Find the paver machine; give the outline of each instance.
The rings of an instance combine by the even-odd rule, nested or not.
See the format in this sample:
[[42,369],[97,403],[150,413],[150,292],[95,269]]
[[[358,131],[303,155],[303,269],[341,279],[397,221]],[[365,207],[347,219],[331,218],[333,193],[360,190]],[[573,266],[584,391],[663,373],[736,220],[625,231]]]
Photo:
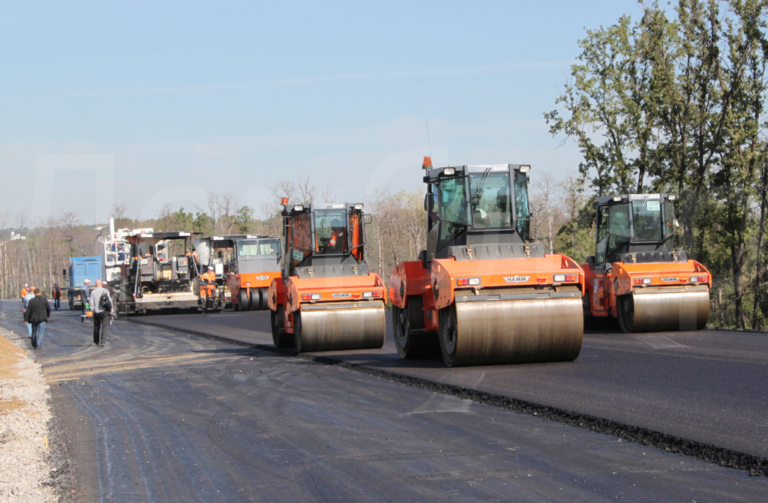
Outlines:
[[282,255],[281,239],[277,238],[258,235],[243,235],[234,240],[234,251],[233,256],[227,267],[227,279],[228,290],[231,294],[231,301],[235,308],[241,311],[256,310],[266,310],[268,306],[268,290],[273,280],[281,276],[280,262]]
[[197,310],[200,304],[200,281],[193,262],[188,255],[194,235],[200,233],[186,232],[139,232],[123,237],[130,245],[131,263],[121,265],[121,281],[115,289],[115,303],[119,313],[136,313],[171,308],[189,308]]
[[586,276],[584,308],[586,314],[597,317],[616,317],[623,332],[640,332],[678,330],[696,330],[704,328],[708,322],[710,309],[709,295],[712,279],[710,272],[700,263],[687,257],[684,251],[675,248],[677,222],[675,218],[675,194],[635,194],[598,197],[596,203],[596,251],[583,266]]
[[425,157],[423,165],[427,190],[425,205],[427,216],[427,249],[420,254],[419,260],[400,263],[389,278],[389,290],[396,347],[401,358],[421,357],[436,332],[444,361],[448,366],[563,361],[575,360],[580,352],[583,335],[583,315],[581,301],[584,285],[584,275],[577,263],[569,257],[558,254],[545,254],[543,245],[529,237],[530,217],[527,189],[530,166],[513,164],[433,168],[430,157]]
[[284,264],[281,276],[273,281],[269,288],[268,297],[274,343],[278,347],[295,347],[298,352],[377,348],[382,347],[385,335],[385,286],[381,277],[370,271],[365,261],[365,218],[362,204],[290,205],[283,199],[284,248]]

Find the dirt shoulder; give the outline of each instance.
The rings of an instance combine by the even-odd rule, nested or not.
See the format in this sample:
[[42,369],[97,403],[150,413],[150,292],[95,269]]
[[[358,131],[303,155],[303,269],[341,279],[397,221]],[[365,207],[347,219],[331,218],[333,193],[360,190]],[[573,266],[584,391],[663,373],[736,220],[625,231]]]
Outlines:
[[64,486],[68,486],[68,462],[58,437],[50,406],[50,391],[39,364],[28,354],[29,343],[26,336],[0,330],[0,468],[0,502],[57,502],[68,499],[64,493]]

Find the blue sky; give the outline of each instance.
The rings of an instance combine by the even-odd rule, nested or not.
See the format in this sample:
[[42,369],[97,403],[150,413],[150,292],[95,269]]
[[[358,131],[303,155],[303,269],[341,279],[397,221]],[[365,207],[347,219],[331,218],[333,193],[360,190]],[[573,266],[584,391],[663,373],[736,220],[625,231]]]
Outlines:
[[434,164],[531,163],[533,177],[545,171],[559,177],[578,168],[579,156],[575,147],[550,136],[542,114],[552,109],[587,29],[613,23],[623,14],[640,15],[634,1],[444,2],[42,2],[0,2],[0,172],[6,188],[0,211],[16,212],[24,206],[37,218],[57,217],[61,211],[78,211],[84,223],[106,220],[112,203],[125,203],[130,217],[154,217],[165,203],[190,209],[204,204],[205,192],[229,192],[258,211],[278,180],[310,176],[319,188],[332,187],[340,199],[362,201],[376,189],[420,189],[420,162],[430,151],[424,118],[428,119]]

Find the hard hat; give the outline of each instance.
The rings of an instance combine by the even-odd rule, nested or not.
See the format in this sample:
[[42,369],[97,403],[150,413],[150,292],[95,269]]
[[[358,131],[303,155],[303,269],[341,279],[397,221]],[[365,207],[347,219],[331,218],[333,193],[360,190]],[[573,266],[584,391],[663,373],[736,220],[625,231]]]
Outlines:
[[30,285],[26,284],[25,283],[24,287],[28,287]]
[[212,270],[210,271],[214,270],[214,267],[213,266],[208,266],[208,270]]
[[86,284],[90,283],[90,280],[89,279],[85,279],[84,282]]

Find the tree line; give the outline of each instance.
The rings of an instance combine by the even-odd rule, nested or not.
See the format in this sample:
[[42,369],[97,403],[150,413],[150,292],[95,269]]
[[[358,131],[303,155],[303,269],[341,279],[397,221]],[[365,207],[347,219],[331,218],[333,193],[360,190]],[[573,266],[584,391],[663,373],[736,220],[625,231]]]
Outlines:
[[[768,142],[764,136],[767,75],[766,0],[679,0],[671,10],[654,2],[640,2],[642,14],[636,22],[624,15],[613,25],[589,31],[579,43],[581,52],[554,110],[544,115],[552,134],[573,140],[581,150],[580,177],[594,196],[621,193],[667,192],[679,194],[678,212],[682,228],[680,243],[689,255],[707,266],[716,278],[716,320],[741,328],[762,326],[768,303],[764,290],[768,279],[764,249],[768,208]],[[582,207],[587,216],[571,226],[584,229],[594,220],[592,203]]]

